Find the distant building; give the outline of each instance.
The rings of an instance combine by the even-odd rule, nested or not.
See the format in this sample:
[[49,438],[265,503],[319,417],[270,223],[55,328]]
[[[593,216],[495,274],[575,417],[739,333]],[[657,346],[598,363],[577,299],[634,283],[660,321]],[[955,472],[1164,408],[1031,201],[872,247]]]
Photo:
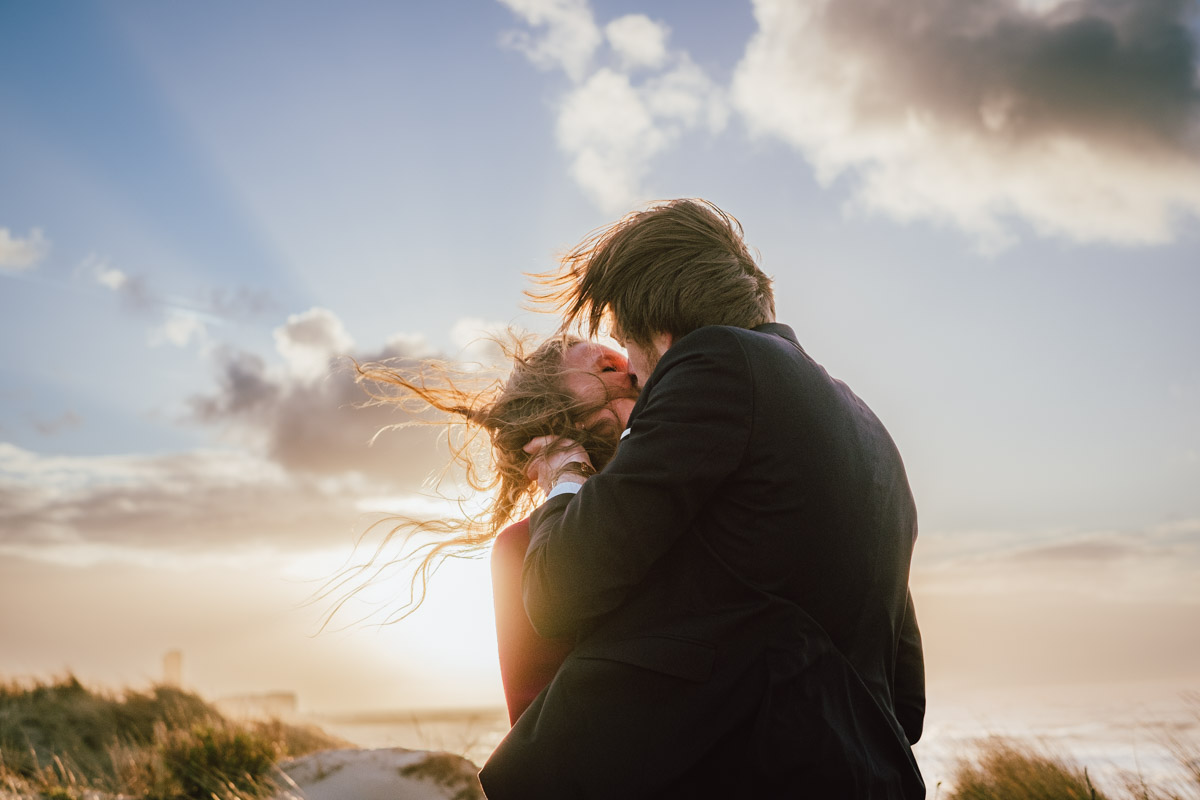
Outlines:
[[169,650],[164,656],[163,661],[163,685],[179,688],[182,684],[182,652],[177,649]]

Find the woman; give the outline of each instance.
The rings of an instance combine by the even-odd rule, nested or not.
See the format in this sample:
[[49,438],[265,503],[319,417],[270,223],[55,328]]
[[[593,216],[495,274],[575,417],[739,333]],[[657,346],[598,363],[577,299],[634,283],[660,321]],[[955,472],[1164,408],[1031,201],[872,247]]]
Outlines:
[[[478,516],[447,520],[399,520],[371,560],[341,575],[339,585],[366,584],[389,564],[375,566],[386,544],[399,534],[405,542],[429,533],[438,535],[434,541],[417,546],[407,558],[420,557],[413,575],[413,601],[407,605],[402,618],[421,604],[430,572],[445,558],[477,550],[493,541],[492,574],[501,672],[510,719],[514,722],[549,682],[572,647],[571,641],[543,639],[535,633],[524,612],[521,593],[521,568],[529,540],[527,516],[542,500],[539,488],[526,474],[531,456],[522,448],[537,436],[566,437],[584,447],[595,469],[602,469],[613,456],[638,394],[625,357],[612,349],[572,337],[553,337],[526,356],[519,340],[505,348],[514,363],[506,382],[481,391],[472,391],[473,373],[455,373],[442,363],[428,362],[417,370],[396,369],[383,364],[359,365],[358,374],[375,404],[394,404],[419,413],[435,408],[451,428],[451,452],[473,490],[492,493],[488,507]],[[487,432],[490,446],[484,449],[476,445],[476,435]]]

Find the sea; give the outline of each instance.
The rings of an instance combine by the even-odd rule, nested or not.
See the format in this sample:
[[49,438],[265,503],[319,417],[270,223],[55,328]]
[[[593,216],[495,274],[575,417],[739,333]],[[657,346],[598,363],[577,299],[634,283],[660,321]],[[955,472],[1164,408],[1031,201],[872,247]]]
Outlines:
[[[1161,789],[1182,786],[1189,780],[1177,754],[1180,749],[1200,759],[1200,680],[1195,683],[1026,686],[1001,689],[953,688],[930,695],[924,734],[914,751],[928,787],[928,798],[935,800],[952,788],[954,771],[961,761],[970,761],[990,739],[1007,739],[1087,770],[1088,777],[1098,788],[1121,792],[1132,779]],[[482,766],[509,728],[506,711],[500,708],[311,715],[307,720],[362,747],[440,750],[459,754]],[[1200,787],[1194,774],[1189,785],[1195,794]]]

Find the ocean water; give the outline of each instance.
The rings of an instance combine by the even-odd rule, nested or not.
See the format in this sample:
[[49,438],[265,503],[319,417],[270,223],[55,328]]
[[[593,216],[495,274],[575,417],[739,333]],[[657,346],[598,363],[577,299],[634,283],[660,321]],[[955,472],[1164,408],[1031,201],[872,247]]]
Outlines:
[[[1171,751],[1171,740],[1181,743],[1195,756],[1200,754],[1200,701],[1194,693],[1200,686],[1200,680],[1194,683],[1058,686],[999,689],[948,689],[931,693],[924,735],[914,750],[926,780],[929,799],[934,800],[951,788],[953,771],[960,760],[970,759],[982,743],[995,736],[1030,744],[1037,750],[1087,768],[1089,777],[1100,788],[1122,788],[1127,777],[1140,775],[1148,784],[1162,788],[1184,779],[1177,757]],[[397,747],[448,751],[461,754],[481,766],[509,729],[507,715],[503,708],[442,711],[402,711],[364,715],[320,715],[310,720],[326,730],[366,748]]]

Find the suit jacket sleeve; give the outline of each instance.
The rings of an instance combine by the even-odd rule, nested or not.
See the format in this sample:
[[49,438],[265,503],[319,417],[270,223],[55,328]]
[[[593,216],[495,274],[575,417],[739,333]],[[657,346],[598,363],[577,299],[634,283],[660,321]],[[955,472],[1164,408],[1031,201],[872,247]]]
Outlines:
[[633,412],[630,430],[613,461],[574,495],[555,497],[531,516],[531,542],[524,562],[523,589],[526,610],[536,630],[544,637],[577,633],[582,625],[616,608],[693,522],[720,483],[739,466],[749,438],[754,403],[749,364],[740,344],[728,328],[703,328],[676,342],[663,356]]
[[925,706],[925,680],[921,637],[916,618],[915,609],[910,591],[907,596],[906,609],[897,651],[894,686],[894,712],[910,744],[915,744],[922,735]]

